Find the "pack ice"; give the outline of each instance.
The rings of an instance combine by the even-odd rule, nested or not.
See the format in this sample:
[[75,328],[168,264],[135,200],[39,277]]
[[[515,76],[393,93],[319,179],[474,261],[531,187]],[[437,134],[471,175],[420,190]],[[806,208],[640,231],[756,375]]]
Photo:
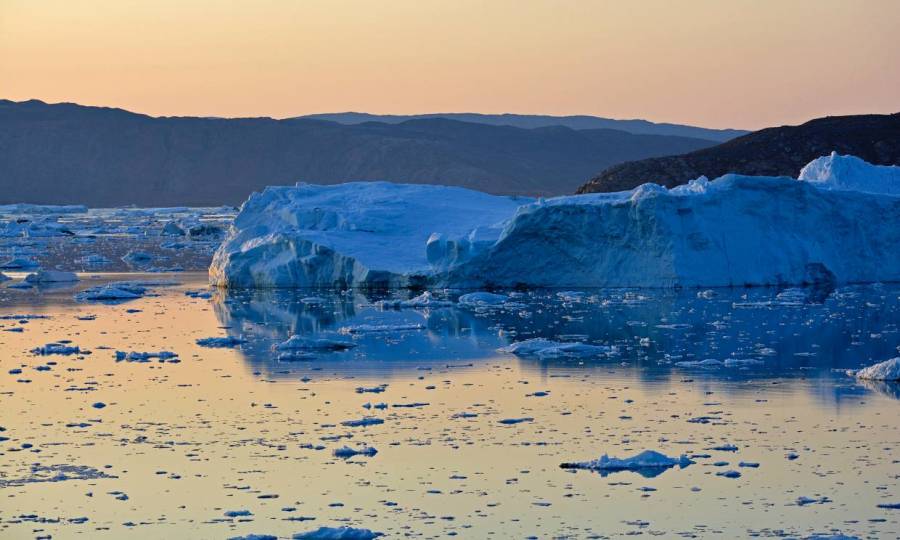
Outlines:
[[495,196],[459,188],[374,182],[357,182],[331,186],[270,187],[245,202],[224,244],[217,250],[210,268],[211,284],[226,287],[329,287],[333,286],[446,287],[524,286],[541,287],[698,287],[892,281],[900,280],[900,259],[895,248],[900,240],[900,167],[875,166],[855,157],[833,154],[811,161],[797,178],[726,175],[712,181],[703,177],[672,189],[649,183],[627,192],[571,196],[540,200]]

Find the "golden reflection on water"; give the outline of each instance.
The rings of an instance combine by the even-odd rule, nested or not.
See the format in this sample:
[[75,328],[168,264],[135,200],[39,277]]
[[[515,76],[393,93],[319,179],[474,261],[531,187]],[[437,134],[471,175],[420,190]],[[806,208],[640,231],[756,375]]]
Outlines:
[[[897,401],[878,393],[865,393],[840,407],[824,405],[816,396],[821,380],[797,378],[723,382],[646,378],[639,368],[618,365],[546,367],[500,355],[470,362],[472,366],[395,369],[376,375],[318,362],[322,370],[277,379],[255,372],[239,350],[200,348],[196,338],[225,335],[213,302],[186,297],[182,291],[202,286],[202,276],[179,276],[182,286],[156,289],[162,295],[115,306],[58,302],[46,306],[0,305],[0,315],[28,313],[51,315],[22,324],[4,319],[1,330],[23,325],[24,332],[0,332],[0,404],[4,437],[0,481],[26,477],[31,463],[87,465],[116,478],[33,483],[0,488],[0,537],[18,539],[50,534],[55,538],[222,538],[250,533],[288,535],[323,525],[357,525],[399,537],[407,533],[432,537],[454,532],[463,538],[618,536],[634,532],[744,538],[749,531],[805,533],[833,529],[888,538],[898,529],[897,518],[875,505],[897,499]],[[653,448],[669,455],[709,453],[695,465],[648,479],[628,472],[607,476],[558,469],[560,462],[593,459],[605,452],[622,456]],[[115,362],[114,350],[178,351],[180,364]],[[92,355],[34,357],[29,349],[66,338]],[[378,455],[342,461],[330,452],[343,445],[376,447]],[[345,428],[340,422],[368,415],[383,417],[386,423],[365,428]],[[362,404],[382,402],[390,404],[429,403],[423,407],[367,411]],[[354,388],[388,383],[384,394],[357,393]],[[797,506],[796,499],[826,496],[834,502]],[[531,416],[535,421],[504,427],[498,419]],[[706,414],[720,418],[715,424],[688,423],[686,419]],[[739,446],[738,453],[705,450],[725,442]],[[251,518],[227,519],[224,511],[246,509]],[[739,480],[714,475],[726,468],[741,471]],[[32,514],[62,523],[36,523],[19,517]],[[462,410],[479,414],[473,419],[451,419]],[[738,461],[759,462],[760,468],[738,468]],[[547,397],[525,397],[538,389],[551,392]],[[89,521],[79,524],[65,522],[84,515]],[[301,448],[303,444],[324,445],[324,450]],[[111,492],[126,492],[128,500],[118,500]],[[55,361],[48,372],[33,369]],[[322,440],[339,434],[350,439]],[[95,321],[75,318],[95,314]],[[288,521],[303,516],[314,521]]]

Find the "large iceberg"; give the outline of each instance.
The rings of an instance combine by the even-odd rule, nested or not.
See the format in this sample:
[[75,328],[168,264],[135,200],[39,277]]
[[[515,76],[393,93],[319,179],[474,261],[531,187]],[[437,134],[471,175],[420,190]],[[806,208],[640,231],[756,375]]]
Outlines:
[[235,220],[230,234],[215,255],[210,270],[211,284],[230,287],[407,286],[427,285],[434,271],[429,259],[437,247],[441,248],[441,263],[452,260],[451,252],[456,251],[463,257],[478,245],[494,243],[502,231],[503,221],[511,216],[519,206],[533,199],[495,196],[463,188],[378,182],[353,182],[327,186],[300,184],[294,187],[268,187],[263,192],[252,194]]
[[648,183],[628,192],[571,196],[538,201],[489,195],[460,188],[361,182],[332,186],[271,187],[250,197],[235,220],[231,233],[215,255],[210,271],[212,284],[231,287],[316,287],[320,286],[511,287],[698,287],[892,281],[900,279],[900,167],[875,166],[853,157],[833,155],[815,160],[803,170],[800,180],[783,177],[757,177],[729,174],[712,181],[702,178],[671,189]]

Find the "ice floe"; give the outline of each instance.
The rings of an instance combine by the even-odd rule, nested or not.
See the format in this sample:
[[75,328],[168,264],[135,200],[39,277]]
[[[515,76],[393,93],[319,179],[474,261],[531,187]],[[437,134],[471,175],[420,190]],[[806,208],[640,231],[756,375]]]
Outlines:
[[36,284],[55,283],[68,283],[77,282],[79,279],[77,275],[72,272],[53,270],[43,270],[29,274],[25,277],[25,281]]
[[372,540],[384,535],[380,532],[374,532],[368,529],[347,527],[338,527],[336,528],[323,526],[313,531],[298,533],[293,535],[293,540]]
[[568,357],[583,358],[603,356],[615,354],[617,350],[614,346],[603,346],[593,345],[577,342],[572,343],[560,342],[539,338],[533,338],[524,341],[516,342],[499,349],[500,352],[508,353],[523,357],[551,358]]
[[584,469],[607,473],[622,471],[631,471],[640,473],[646,476],[656,476],[665,470],[676,466],[683,468],[695,463],[684,454],[676,458],[669,457],[659,452],[651,450],[647,450],[631,457],[625,458],[612,458],[605,454],[598,459],[584,462],[572,462],[562,463],[560,467],[566,469]]

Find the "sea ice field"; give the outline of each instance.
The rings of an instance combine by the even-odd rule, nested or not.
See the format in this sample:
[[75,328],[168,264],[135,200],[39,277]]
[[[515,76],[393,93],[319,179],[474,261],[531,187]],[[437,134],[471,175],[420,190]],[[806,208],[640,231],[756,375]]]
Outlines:
[[208,286],[207,268],[235,209],[95,209],[0,206],[0,259],[6,277],[0,291],[0,538],[558,538],[900,538],[900,424],[897,420],[900,383],[855,377],[857,370],[900,356],[900,284],[780,288],[451,290],[215,289]]

